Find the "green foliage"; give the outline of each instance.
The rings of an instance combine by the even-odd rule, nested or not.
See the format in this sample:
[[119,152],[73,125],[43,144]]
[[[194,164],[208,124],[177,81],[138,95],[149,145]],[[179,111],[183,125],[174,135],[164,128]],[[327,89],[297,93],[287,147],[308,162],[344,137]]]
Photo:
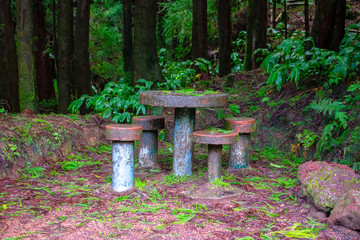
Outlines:
[[[190,53],[191,49],[192,27],[193,18],[192,13],[192,0],[173,0],[160,3],[162,7],[162,11],[164,14],[161,24],[164,30],[163,34],[164,34],[165,41],[168,46],[173,45],[176,47],[172,51],[173,58],[177,60],[183,59]],[[210,0],[207,4],[208,24],[207,22],[208,30],[208,39],[211,40],[217,38],[217,15],[216,0]]]
[[325,115],[329,114],[327,115],[333,116],[334,119],[338,121],[339,126],[340,126],[345,129],[348,125],[347,121],[349,118],[345,111],[341,111],[346,107],[343,103],[338,101],[334,101],[331,99],[322,99],[319,101],[314,100],[309,106],[311,108],[315,110],[320,113],[322,112]]
[[302,40],[286,39],[279,45],[275,48],[274,52],[269,53],[261,65],[269,75],[267,83],[271,85],[275,84],[279,91],[282,85],[285,81],[294,82],[298,85],[302,81],[309,79],[316,82],[322,82],[326,88],[343,81],[347,78],[353,78],[359,73],[360,53],[360,36],[348,31],[351,29],[359,29],[360,23],[349,27],[341,44],[339,53],[313,47],[309,49],[309,45],[314,46],[313,39],[309,38]]
[[122,45],[123,42],[122,35],[119,30],[119,26],[122,26],[122,6],[121,1],[97,0],[91,5],[89,43],[90,64],[91,72],[95,75],[107,80],[114,79],[119,79],[123,74]]
[[359,170],[360,165],[359,156],[360,146],[359,142],[360,138],[360,127],[354,127],[354,124],[360,116],[360,96],[359,98],[360,91],[359,82],[356,82],[347,88],[349,94],[344,96],[337,100],[333,100],[326,97],[324,93],[320,92],[319,91],[320,99],[312,102],[308,107],[315,110],[315,111],[324,115],[327,124],[322,128],[322,133],[317,143],[317,147],[315,156],[320,159],[327,154],[331,154],[336,155],[335,160],[337,162],[351,166],[356,170]]
[[153,83],[145,80],[138,80],[139,85],[133,87],[127,82],[123,78],[118,82],[111,82],[107,83],[104,89],[100,93],[93,95],[95,96],[84,95],[70,104],[69,111],[73,113],[77,113],[85,100],[87,109],[93,109],[94,112],[99,113],[102,117],[111,119],[116,122],[130,122],[131,118],[133,114],[139,115],[140,113],[145,114],[146,112],[145,106],[139,103],[139,92],[150,90]]
[[195,66],[202,72],[211,74],[213,72],[213,68],[211,62],[203,58],[199,58],[194,61],[189,60],[183,61],[172,61],[169,57],[169,53],[166,49],[162,48],[159,52],[159,60],[163,75],[166,81],[163,83],[157,83],[158,89],[168,89],[187,88],[196,80],[198,76],[197,77]]

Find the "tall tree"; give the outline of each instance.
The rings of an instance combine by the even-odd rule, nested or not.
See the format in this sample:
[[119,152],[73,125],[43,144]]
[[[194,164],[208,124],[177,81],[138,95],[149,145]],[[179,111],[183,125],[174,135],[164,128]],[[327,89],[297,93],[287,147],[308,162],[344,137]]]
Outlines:
[[11,11],[10,0],[0,0],[0,64],[0,107],[4,107],[8,110],[13,112],[17,112],[20,110],[19,103],[19,89],[18,70],[16,50],[14,34],[14,24],[12,20]]
[[[90,0],[77,0],[77,6],[75,26],[74,49],[74,53],[72,62],[72,66],[73,76],[75,87],[75,97],[78,98],[84,94],[91,94],[90,70],[89,55],[89,28],[90,6]],[[85,105],[82,110],[85,111]]]
[[33,16],[34,28],[34,33],[35,59],[36,75],[36,79],[38,94],[39,101],[46,100],[55,99],[55,93],[54,86],[51,73],[50,60],[49,55],[46,51],[47,39],[47,30],[45,20],[45,8],[43,0],[33,0],[33,8],[34,12]]
[[273,2],[272,9],[272,28],[274,28],[275,30],[276,26],[276,10],[277,4],[276,0],[271,1]]
[[314,39],[315,45],[320,48],[337,51],[345,33],[345,26],[346,4],[346,0],[316,0],[315,3],[316,8],[315,12],[315,16],[312,29],[312,35]]
[[266,40],[267,18],[267,0],[248,0],[247,28],[247,36],[245,53],[244,68],[247,71],[259,67],[259,63],[255,61],[258,56],[254,56],[253,52],[257,49],[266,47]]
[[58,12],[57,24],[58,34],[57,33],[58,41],[58,73],[57,77],[58,85],[58,91],[59,113],[67,113],[67,109],[71,101],[71,90],[72,78],[71,65],[74,46],[73,43],[74,39],[73,34],[73,0],[62,0],[58,2],[59,11]]
[[132,74],[132,9],[133,1],[131,0],[122,0],[123,8],[123,39],[124,43],[123,48],[124,70],[126,77],[131,80]]
[[33,43],[34,36],[33,25],[33,2],[30,0],[17,0],[17,25],[18,59],[19,81],[19,87],[20,109],[21,110],[29,109],[35,112],[38,112],[38,101],[36,85],[35,56],[34,58]]
[[133,80],[134,84],[138,79],[145,79],[149,81],[158,82],[163,81],[163,78],[159,62],[156,45],[156,24],[157,2],[156,0],[135,0],[134,23],[134,38],[132,66],[133,68]]
[[208,57],[207,34],[207,0],[193,0],[193,13],[192,36],[192,59],[194,60],[197,58],[203,58],[207,59]]
[[231,53],[232,49],[231,40],[231,0],[218,0],[218,18],[219,40],[219,76],[223,76],[228,75],[231,71]]
[[309,37],[309,2],[310,1],[306,0],[304,2],[304,13],[305,29],[305,37]]

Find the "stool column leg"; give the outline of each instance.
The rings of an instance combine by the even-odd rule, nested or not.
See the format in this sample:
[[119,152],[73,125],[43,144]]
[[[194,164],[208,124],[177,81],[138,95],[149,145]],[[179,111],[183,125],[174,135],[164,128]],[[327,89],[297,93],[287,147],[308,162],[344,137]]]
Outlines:
[[208,178],[209,182],[213,181],[221,177],[221,169],[222,149],[222,145],[213,145],[209,144],[208,147]]
[[123,142],[113,141],[112,146],[113,173],[112,176],[112,187],[114,191],[119,192],[125,191],[133,187],[134,179],[134,142]]
[[174,175],[181,175],[179,176],[187,175],[191,175],[192,168],[193,150],[193,133],[195,122],[195,108],[175,108],[175,115],[174,124],[175,122],[174,131],[174,136],[173,159],[173,167]]
[[236,169],[247,168],[249,163],[249,151],[250,143],[249,138],[250,140],[250,134],[246,133],[242,134],[239,134],[239,140],[235,143],[230,146],[230,148],[229,167],[232,168]]
[[158,131],[156,130],[152,130],[150,131],[143,131],[142,137],[140,141],[139,142],[139,163],[141,168],[160,168],[158,162]]

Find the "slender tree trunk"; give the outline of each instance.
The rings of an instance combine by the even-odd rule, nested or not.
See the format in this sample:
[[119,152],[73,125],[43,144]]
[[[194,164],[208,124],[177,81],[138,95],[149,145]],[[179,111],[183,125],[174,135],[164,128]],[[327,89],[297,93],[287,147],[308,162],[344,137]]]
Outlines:
[[54,57],[54,67],[56,77],[57,75],[57,67],[58,53],[57,36],[57,17],[56,19],[57,13],[57,7],[56,0],[53,0],[52,3],[52,42],[53,40],[52,45]]
[[58,2],[59,9],[57,18],[58,40],[58,74],[57,78],[58,82],[58,91],[59,113],[67,113],[67,109],[71,102],[71,91],[72,77],[71,66],[73,50],[74,49],[73,44],[74,39],[73,34],[73,0],[62,0]]
[[312,33],[316,47],[337,51],[345,33],[345,24],[346,4],[346,0],[315,0],[316,7],[315,16],[313,24]]
[[203,58],[207,59],[208,57],[207,34],[207,0],[193,0],[193,14],[192,37],[192,59],[194,60],[198,58]]
[[30,109],[36,113],[38,112],[38,101],[36,85],[35,56],[34,58],[33,45],[34,34],[33,27],[33,6],[32,1],[28,0],[17,0],[17,29],[18,51],[19,80],[19,87],[20,109],[22,111],[26,109]]
[[219,0],[218,5],[218,18],[219,40],[219,76],[223,76],[228,75],[231,71],[231,53],[232,49],[231,40],[231,4],[230,0]]
[[55,99],[55,93],[51,73],[49,54],[46,51],[47,38],[46,34],[45,11],[44,4],[43,0],[33,0],[34,6],[34,30],[35,40],[34,38],[35,54],[36,78],[38,94],[39,101],[46,100]]
[[273,4],[272,19],[272,26],[275,30],[276,26],[276,8],[277,4],[276,0],[273,0]]
[[248,0],[248,4],[247,27],[247,36],[245,53],[244,68],[247,71],[259,67],[260,63],[255,61],[258,56],[256,56],[252,53],[259,48],[266,48],[266,40],[267,18],[267,0]]
[[288,1],[284,0],[284,12],[283,12],[284,14],[283,18],[285,31],[285,39],[289,38],[288,37],[288,33],[287,22],[287,2]]
[[12,112],[17,112],[20,110],[19,101],[19,91],[18,68],[17,61],[16,48],[14,34],[14,24],[12,20],[10,2],[9,0],[0,0],[0,64],[0,106]]
[[309,37],[309,4],[308,0],[305,0],[304,3],[304,10],[305,26],[305,37]]
[[[162,23],[165,16],[166,11],[164,9],[163,5],[159,5],[157,17],[158,18],[157,31],[158,40],[157,44],[159,48],[165,48],[166,45],[164,35],[164,28]],[[165,3],[168,1],[166,0],[158,0],[158,3]]]
[[122,0],[123,2],[123,38],[124,44],[123,49],[124,69],[125,75],[128,80],[132,82],[132,29],[132,0]]
[[[77,0],[77,6],[75,26],[74,51],[73,59],[72,63],[73,69],[73,74],[76,92],[74,97],[78,98],[84,94],[91,95],[90,69],[89,56],[89,28],[90,6],[90,0]],[[85,104],[84,106],[81,112],[84,112],[85,108]]]
[[132,65],[133,69],[133,79],[134,85],[138,79],[144,79],[149,81],[153,81],[154,83],[163,81],[163,78],[159,62],[156,46],[156,22],[157,0],[135,0],[134,37],[134,44]]

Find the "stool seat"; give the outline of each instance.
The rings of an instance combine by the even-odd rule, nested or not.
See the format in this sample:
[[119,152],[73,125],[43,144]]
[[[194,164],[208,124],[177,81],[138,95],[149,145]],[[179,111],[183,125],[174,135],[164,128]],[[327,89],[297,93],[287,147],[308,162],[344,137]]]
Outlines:
[[164,117],[160,116],[134,116],[132,120],[132,124],[138,125],[142,126],[142,129],[145,130],[155,130],[164,129]]
[[237,141],[238,133],[236,132],[224,133],[208,131],[204,130],[205,131],[196,131],[193,133],[194,137],[194,141],[195,143],[206,144],[217,145],[232,144],[236,142]]
[[251,118],[241,117],[231,117],[233,118],[229,118],[225,119],[225,128],[231,130],[233,130],[239,133],[250,133],[254,132],[255,119]]
[[112,141],[112,157],[113,163],[112,186],[113,190],[117,192],[122,192],[130,189],[133,187],[134,179],[134,141],[140,140],[142,135],[142,127],[137,125],[127,124],[114,124],[110,125],[107,125],[105,134],[108,139]]
[[110,125],[106,125],[106,138],[112,141],[137,141],[141,139],[142,133],[142,127],[137,125],[131,124],[114,124]]
[[208,144],[208,181],[211,182],[215,180],[220,178],[221,174],[221,165],[222,149],[222,145],[227,144],[234,144],[237,140],[238,136],[237,132],[222,133],[217,131],[195,131],[193,134],[195,143]]
[[138,150],[139,154],[139,167],[143,169],[150,169],[155,168],[160,169],[160,166],[158,162],[158,130],[164,128],[164,117],[160,116],[137,116],[132,118],[132,123],[141,126],[143,130],[142,138],[139,142],[139,146]]
[[225,128],[229,130],[233,130],[239,134],[239,138],[237,142],[231,145],[230,148],[229,167],[236,169],[247,168],[249,163],[249,157],[250,137],[250,133],[254,132],[254,128],[256,120],[252,118],[240,117],[229,118],[225,119]]

